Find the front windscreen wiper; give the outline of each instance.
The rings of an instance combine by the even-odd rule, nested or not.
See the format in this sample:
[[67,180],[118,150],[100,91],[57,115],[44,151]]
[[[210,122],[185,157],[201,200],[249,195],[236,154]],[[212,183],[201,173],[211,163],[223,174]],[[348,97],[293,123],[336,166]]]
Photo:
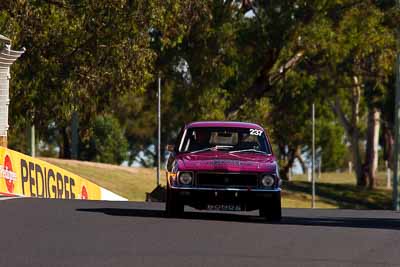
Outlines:
[[197,153],[207,151],[222,150],[226,149],[230,149],[234,146],[228,146],[216,145],[218,146],[210,147],[206,148],[190,152],[191,154],[193,153]]
[[246,149],[242,150],[238,150],[228,152],[230,153],[234,153],[247,152],[253,152],[257,153],[266,154],[267,156],[268,152],[267,154],[266,152],[254,149]]

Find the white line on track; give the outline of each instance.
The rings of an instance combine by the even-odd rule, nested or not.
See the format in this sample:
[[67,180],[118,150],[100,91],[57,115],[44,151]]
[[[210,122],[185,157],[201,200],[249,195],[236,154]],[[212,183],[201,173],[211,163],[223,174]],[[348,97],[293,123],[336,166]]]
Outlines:
[[7,200],[16,199],[21,197],[4,197],[0,196],[0,201]]

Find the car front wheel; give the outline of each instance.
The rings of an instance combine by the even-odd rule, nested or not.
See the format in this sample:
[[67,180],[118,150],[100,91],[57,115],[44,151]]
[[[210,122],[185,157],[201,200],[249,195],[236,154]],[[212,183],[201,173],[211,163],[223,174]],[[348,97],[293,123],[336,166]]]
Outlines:
[[260,217],[264,218],[268,221],[280,221],[282,216],[281,205],[281,199],[280,192],[278,193],[273,195],[273,197],[262,207],[260,207],[259,211]]
[[177,193],[172,191],[167,185],[166,196],[166,215],[169,217],[177,217],[182,216],[182,215],[184,211],[184,204],[179,201],[179,197]]

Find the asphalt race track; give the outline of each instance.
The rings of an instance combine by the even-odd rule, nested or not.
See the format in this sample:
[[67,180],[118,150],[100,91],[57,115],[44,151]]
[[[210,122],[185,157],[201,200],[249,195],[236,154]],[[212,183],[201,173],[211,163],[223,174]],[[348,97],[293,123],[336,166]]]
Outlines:
[[256,213],[224,213],[188,211],[183,219],[173,219],[165,218],[163,213],[164,205],[159,203],[112,202],[31,199],[10,199],[0,201],[0,266],[336,266],[400,266],[400,214],[390,211],[319,210],[303,209],[284,209],[283,214],[284,218],[281,223],[266,223],[258,218]]

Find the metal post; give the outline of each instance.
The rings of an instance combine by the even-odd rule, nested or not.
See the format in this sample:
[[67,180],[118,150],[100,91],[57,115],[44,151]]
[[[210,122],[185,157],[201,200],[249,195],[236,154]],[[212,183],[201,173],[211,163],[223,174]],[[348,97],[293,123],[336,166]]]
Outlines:
[[30,142],[31,140],[31,156],[34,157],[35,157],[35,127],[33,124],[31,127]]
[[386,159],[385,163],[387,180],[386,181],[386,188],[389,189],[391,188],[391,169],[390,169],[388,161]]
[[[399,198],[399,187],[398,189],[399,183],[398,181],[399,177],[399,159],[400,159],[399,155],[400,135],[399,137],[400,131],[399,127],[400,119],[400,50],[400,29],[398,25],[397,30],[397,57],[395,70],[396,72],[396,84],[395,89],[396,87],[395,106],[395,138],[394,159],[393,182],[393,210],[400,211]],[[397,9],[400,9],[400,0],[396,0]]]
[[312,208],[315,208],[315,105],[313,102],[312,107],[312,171],[311,175],[312,185]]
[[157,122],[158,129],[157,142],[157,187],[160,183],[160,176],[161,156],[161,79],[159,76],[158,81],[158,92],[157,97],[158,95]]

